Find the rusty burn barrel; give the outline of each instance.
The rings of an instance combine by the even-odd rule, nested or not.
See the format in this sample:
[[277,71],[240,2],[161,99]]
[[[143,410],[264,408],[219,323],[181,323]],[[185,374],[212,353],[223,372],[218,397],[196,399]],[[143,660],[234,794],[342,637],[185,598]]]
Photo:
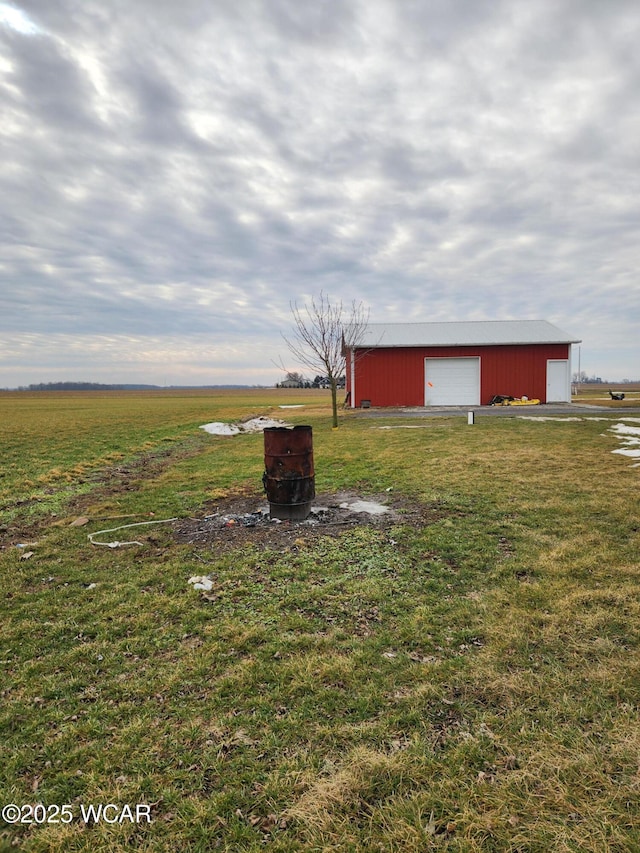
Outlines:
[[264,446],[265,472],[263,478],[264,487],[270,504],[270,518],[305,520],[311,511],[311,503],[315,495],[312,431],[312,426],[296,426],[292,428],[280,427],[264,428]]

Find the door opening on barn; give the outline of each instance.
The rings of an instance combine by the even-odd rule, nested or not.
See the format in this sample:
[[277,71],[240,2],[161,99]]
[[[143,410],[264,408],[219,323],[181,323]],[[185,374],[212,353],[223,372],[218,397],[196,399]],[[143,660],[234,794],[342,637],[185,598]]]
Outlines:
[[480,357],[462,357],[458,358],[436,357],[425,359],[425,406],[465,405],[480,405]]
[[546,397],[546,402],[563,402],[570,401],[570,391],[569,360],[552,359],[547,361],[547,374]]

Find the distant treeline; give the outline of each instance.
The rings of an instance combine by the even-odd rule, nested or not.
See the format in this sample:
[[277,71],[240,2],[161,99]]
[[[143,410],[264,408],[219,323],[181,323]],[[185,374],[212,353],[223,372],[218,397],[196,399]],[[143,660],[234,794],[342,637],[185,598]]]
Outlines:
[[16,390],[23,391],[100,391],[121,390],[123,386],[90,382],[50,382],[48,383],[41,383],[31,384],[27,386],[21,386]]
[[235,385],[186,386],[163,386],[144,384],[106,384],[90,382],[50,382],[48,383],[41,383],[31,384],[27,386],[20,386],[15,390],[32,392],[35,391],[111,391],[134,390],[160,390],[167,387],[173,389],[216,388],[236,388],[257,387],[259,386]]

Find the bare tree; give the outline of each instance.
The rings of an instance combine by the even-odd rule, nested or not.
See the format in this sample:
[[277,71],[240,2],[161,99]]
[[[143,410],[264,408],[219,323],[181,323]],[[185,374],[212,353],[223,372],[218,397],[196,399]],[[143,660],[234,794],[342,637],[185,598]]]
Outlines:
[[283,337],[290,351],[299,362],[326,375],[331,390],[333,427],[338,427],[337,406],[337,395],[338,381],[345,371],[344,341],[344,329],[348,325],[351,342],[362,335],[368,323],[369,312],[362,303],[352,302],[350,309],[345,310],[342,301],[334,302],[322,291],[317,299],[312,298],[310,303],[301,308],[294,302],[290,304],[294,322],[294,329],[291,337]]

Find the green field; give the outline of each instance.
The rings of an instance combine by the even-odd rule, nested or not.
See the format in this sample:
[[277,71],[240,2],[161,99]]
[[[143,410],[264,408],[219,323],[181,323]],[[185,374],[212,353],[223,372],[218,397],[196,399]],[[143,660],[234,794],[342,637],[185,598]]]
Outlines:
[[[608,429],[622,412],[605,412],[606,419],[536,422],[519,417],[447,418],[372,418],[346,411],[333,431],[328,391],[255,391],[209,392],[0,394],[2,619],[0,625],[0,805],[17,804],[19,823],[0,822],[0,850],[49,851],[354,851],[594,851],[640,851],[640,471],[629,458],[610,453],[619,445]],[[313,425],[316,489],[325,495],[343,490],[392,502],[399,512],[393,526],[348,526],[338,535],[306,535],[294,526],[269,547],[247,536],[232,547],[179,543],[173,523],[157,523],[97,537],[137,539],[143,544],[113,548],[92,546],[87,534],[127,523],[201,518],[230,496],[262,502],[263,436],[214,437],[197,428],[205,422],[245,420],[260,414]],[[210,575],[214,593],[205,599],[187,583],[192,575]],[[101,819],[84,821],[81,809],[113,804]]]

